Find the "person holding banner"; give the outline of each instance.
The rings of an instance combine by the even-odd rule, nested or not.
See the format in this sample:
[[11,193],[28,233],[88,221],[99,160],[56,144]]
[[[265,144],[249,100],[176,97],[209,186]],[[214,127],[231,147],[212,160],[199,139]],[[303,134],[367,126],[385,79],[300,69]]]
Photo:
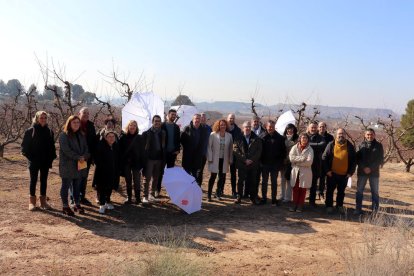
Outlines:
[[335,189],[337,189],[336,204],[336,209],[343,215],[345,212],[343,205],[348,178],[352,177],[356,168],[356,155],[354,146],[346,138],[346,134],[344,129],[340,128],[336,131],[336,138],[328,144],[322,156],[323,174],[327,176],[327,189],[325,202],[328,214],[332,214],[334,212],[333,205],[333,197]]
[[74,213],[69,206],[68,199],[68,194],[71,186],[73,189],[74,211],[77,211],[82,214],[84,211],[80,204],[80,191],[81,179],[87,177],[88,170],[87,169],[87,162],[90,157],[86,137],[82,134],[80,129],[81,125],[80,117],[72,115],[67,120],[65,124],[64,129],[59,138],[60,150],[59,174],[62,179],[62,184],[60,193],[63,207],[63,213],[70,216],[74,216]]

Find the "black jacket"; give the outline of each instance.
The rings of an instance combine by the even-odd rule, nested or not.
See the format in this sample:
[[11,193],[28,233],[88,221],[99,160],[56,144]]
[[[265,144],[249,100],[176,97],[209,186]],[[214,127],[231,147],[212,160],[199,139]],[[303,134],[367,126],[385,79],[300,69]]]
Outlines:
[[46,126],[43,127],[37,124],[32,127],[26,130],[24,136],[21,146],[21,151],[23,155],[27,158],[29,162],[29,166],[42,166],[51,167],[53,161],[56,157],[56,151],[54,137],[54,133]]
[[[179,126],[175,123],[174,124],[174,137],[173,135],[174,143],[174,148],[173,152],[180,151],[180,130]],[[165,131],[166,135],[166,148],[168,144],[168,139],[170,139],[169,135],[168,137],[168,132],[166,126],[167,123],[165,122],[163,122],[161,128]]]
[[314,176],[319,177],[321,174],[322,166],[321,161],[322,163],[322,156],[324,149],[325,151],[326,143],[324,139],[321,135],[317,134],[312,135],[308,133],[308,134],[310,138],[309,142],[314,152],[314,157],[312,165],[312,172]]
[[122,133],[119,140],[120,156],[121,160],[120,161],[120,165],[121,173],[125,168],[128,164],[132,169],[140,169],[144,167],[145,163],[144,145],[142,136],[138,134],[133,135],[124,133]]
[[357,153],[357,162],[358,168],[357,172],[358,176],[366,175],[363,170],[365,167],[369,167],[371,170],[370,176],[379,177],[379,170],[384,161],[384,154],[383,147],[381,143],[374,139],[371,143],[371,147],[367,141],[364,141],[359,145]]
[[[251,132],[249,141],[249,145],[242,134],[233,144],[233,154],[235,157],[236,163],[236,167],[239,169],[258,168],[262,152],[262,140],[253,132]],[[253,164],[248,167],[245,164],[246,159],[249,159],[253,161]]]
[[[197,131],[191,122],[184,130],[181,134],[181,144],[183,148],[182,166],[186,169],[201,169],[202,165],[202,161],[204,154],[205,145],[208,141],[206,133],[207,129],[200,124],[200,126]],[[198,130],[198,136],[196,134]]]
[[[160,130],[157,134],[150,128],[142,134],[142,137],[144,149],[144,155],[145,153],[144,159],[146,160],[150,159],[151,160],[160,160],[165,161],[166,156],[166,152],[165,148],[166,144],[166,134],[164,130],[160,129]],[[158,135],[158,139],[160,144],[157,151],[157,147],[155,143],[156,139],[155,135]]]
[[94,177],[94,183],[96,183],[97,187],[106,187],[111,188],[116,190],[119,185],[119,162],[120,158],[119,153],[119,145],[116,143],[114,143],[111,148],[105,140],[101,140],[98,144],[96,148],[95,157],[95,163],[96,167]]
[[91,156],[88,160],[88,164],[91,164],[93,161],[94,163],[95,155],[95,154],[99,140],[99,138],[97,134],[96,135],[96,131],[94,123],[88,120],[87,122],[86,129],[86,133],[84,133],[86,136],[87,145]]
[[[334,152],[335,140],[332,140],[327,146],[322,156],[323,174],[325,174],[330,171],[331,171],[332,167],[332,164],[334,156]],[[352,176],[355,172],[356,166],[356,154],[354,146],[348,141],[347,141],[348,163],[348,167],[347,174]]]
[[266,132],[262,134],[261,138],[262,140],[262,148],[261,161],[263,165],[276,165],[280,169],[286,156],[286,151],[285,138],[276,131],[272,135]]
[[242,136],[242,133],[240,128],[235,124],[234,123],[234,127],[232,131],[231,129],[229,132],[232,136],[234,142],[235,141]]
[[335,139],[334,136],[327,132],[326,131],[324,135],[321,135],[324,140],[326,144],[326,146]]

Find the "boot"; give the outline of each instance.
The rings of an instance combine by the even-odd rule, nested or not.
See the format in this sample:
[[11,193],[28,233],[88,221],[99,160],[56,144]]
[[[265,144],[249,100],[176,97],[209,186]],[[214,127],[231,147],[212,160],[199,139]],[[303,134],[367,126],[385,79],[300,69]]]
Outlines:
[[29,211],[34,211],[36,207],[36,196],[30,196]]
[[50,205],[47,202],[47,197],[45,196],[40,196],[39,199],[40,199],[41,209],[48,210],[52,209]]
[[74,212],[72,211],[70,207],[63,207],[63,214],[70,216],[75,216]]

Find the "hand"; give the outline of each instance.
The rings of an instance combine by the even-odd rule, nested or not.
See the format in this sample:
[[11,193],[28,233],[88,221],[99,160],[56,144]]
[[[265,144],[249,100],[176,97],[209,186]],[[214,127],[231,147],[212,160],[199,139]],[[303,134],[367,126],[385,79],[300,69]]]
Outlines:
[[325,174],[329,177],[332,177],[332,171],[330,171]]
[[371,169],[369,167],[365,167],[363,170],[365,174],[370,174],[371,173]]

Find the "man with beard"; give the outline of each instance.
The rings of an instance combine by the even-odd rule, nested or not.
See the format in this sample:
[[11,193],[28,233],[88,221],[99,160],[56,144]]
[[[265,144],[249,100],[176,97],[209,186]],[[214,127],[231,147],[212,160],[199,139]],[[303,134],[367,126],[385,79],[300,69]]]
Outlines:
[[[228,115],[227,120],[229,128],[229,133],[232,135],[233,143],[241,136],[241,129],[235,123],[235,114],[231,113],[229,114]],[[230,167],[231,182],[232,194],[233,198],[237,198],[236,185],[236,180],[237,170],[235,162],[235,156],[233,156],[233,161]]]
[[324,173],[327,177],[327,190],[325,203],[327,208],[327,213],[329,214],[333,213],[333,197],[335,189],[337,189],[336,206],[337,210],[342,214],[344,214],[344,210],[343,205],[348,178],[352,177],[355,171],[356,165],[356,155],[354,147],[346,138],[345,129],[339,128],[336,133],[336,139],[328,144],[322,157],[323,163],[323,169]]
[[[327,132],[327,127],[326,123],[321,121],[318,125],[318,132],[322,137],[325,141],[327,146],[332,140],[333,142],[334,138],[331,134]],[[324,200],[325,196],[324,191],[325,193],[326,175],[323,173],[322,173],[319,179],[319,198],[320,200]]]

